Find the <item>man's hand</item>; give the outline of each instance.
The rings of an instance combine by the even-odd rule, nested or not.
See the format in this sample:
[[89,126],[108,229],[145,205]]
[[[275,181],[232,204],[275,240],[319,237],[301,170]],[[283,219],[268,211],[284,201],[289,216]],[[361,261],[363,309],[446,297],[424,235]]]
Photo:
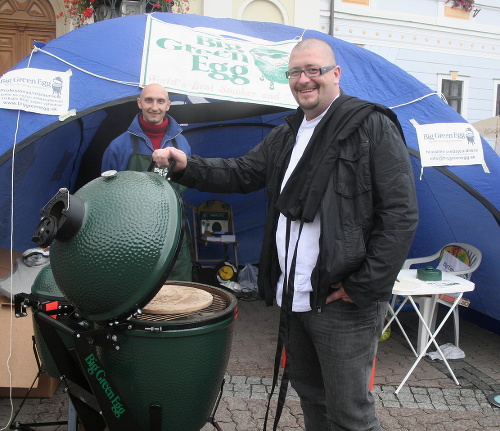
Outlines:
[[335,290],[332,293],[326,297],[326,303],[327,304],[340,299],[347,302],[353,302],[342,286],[342,282],[338,282],[330,286],[330,288]]
[[155,150],[152,155],[152,158],[160,168],[165,167],[170,167],[169,160],[173,158],[176,162],[176,164],[174,168],[174,172],[179,172],[184,171],[187,165],[187,158],[186,154],[182,151],[173,147],[166,147],[168,148],[159,149]]

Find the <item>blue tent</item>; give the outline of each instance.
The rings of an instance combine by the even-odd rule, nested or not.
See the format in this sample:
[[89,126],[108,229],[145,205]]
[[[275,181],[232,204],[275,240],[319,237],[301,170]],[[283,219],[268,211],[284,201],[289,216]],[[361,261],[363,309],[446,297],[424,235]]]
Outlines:
[[[76,109],[76,115],[63,121],[54,116],[0,109],[0,246],[22,251],[35,245],[30,241],[39,220],[39,211],[62,186],[73,192],[98,175],[102,152],[109,141],[125,129],[136,112],[135,101],[139,91],[136,85],[126,83],[139,83],[146,19],[145,14],[103,21],[80,28],[43,45],[45,53],[37,52],[17,65],[14,69],[29,67],[65,72],[71,67],[70,109]],[[500,266],[494,263],[500,253],[500,194],[497,189],[500,182],[500,159],[487,143],[483,141],[485,160],[491,172],[487,175],[479,165],[442,168],[426,168],[421,181],[416,132],[409,120],[414,119],[420,124],[443,122],[462,122],[466,121],[436,95],[427,97],[432,90],[396,66],[373,53],[320,32],[275,24],[165,13],[154,16],[165,22],[192,27],[211,28],[275,42],[300,37],[316,37],[328,41],[335,50],[338,64],[342,67],[341,85],[346,93],[394,108],[403,127],[414,167],[420,210],[420,223],[409,257],[431,255],[444,244],[454,241],[470,243],[483,251],[483,262],[474,275],[476,290],[466,296],[471,300],[470,312],[475,321],[500,333]],[[170,113],[181,123],[186,123],[185,132],[195,154],[228,157],[242,155],[261,140],[274,126],[283,123],[286,110],[257,104],[216,101],[192,105],[188,96],[177,94]],[[222,198],[234,206],[241,263],[258,263],[266,206],[264,193],[224,196],[188,191],[185,198],[195,205],[210,198]],[[11,203],[14,207],[11,227]]]

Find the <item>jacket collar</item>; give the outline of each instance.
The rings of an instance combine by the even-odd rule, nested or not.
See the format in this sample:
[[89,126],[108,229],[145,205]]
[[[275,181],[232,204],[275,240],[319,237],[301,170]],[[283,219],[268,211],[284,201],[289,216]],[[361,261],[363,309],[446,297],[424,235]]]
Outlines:
[[[171,140],[181,133],[182,129],[178,123],[176,122],[174,118],[167,114],[168,122],[167,130],[163,139],[162,138],[162,143]],[[139,115],[138,113],[129,126],[128,131],[133,134],[146,138],[146,136],[139,124]]]

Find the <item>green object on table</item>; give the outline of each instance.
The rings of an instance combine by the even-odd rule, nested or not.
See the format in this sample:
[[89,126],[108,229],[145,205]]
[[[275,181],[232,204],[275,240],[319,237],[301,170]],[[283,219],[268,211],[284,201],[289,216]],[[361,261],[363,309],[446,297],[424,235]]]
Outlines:
[[442,271],[431,266],[425,266],[427,267],[417,269],[417,279],[424,281],[441,281],[442,279]]

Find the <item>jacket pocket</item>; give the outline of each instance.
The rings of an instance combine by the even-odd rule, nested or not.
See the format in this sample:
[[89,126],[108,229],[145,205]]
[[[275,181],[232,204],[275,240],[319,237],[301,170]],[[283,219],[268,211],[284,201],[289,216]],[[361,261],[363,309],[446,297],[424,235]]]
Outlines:
[[343,255],[345,267],[350,271],[356,270],[365,259],[366,257],[366,250],[363,238],[363,233],[361,227],[345,227],[343,230],[344,241],[343,239],[344,247],[344,251]]
[[362,141],[349,139],[339,143],[339,156],[335,176],[336,180],[334,186],[335,191],[339,194],[347,198],[352,198],[371,190],[371,185],[369,163],[369,144],[368,140]]

